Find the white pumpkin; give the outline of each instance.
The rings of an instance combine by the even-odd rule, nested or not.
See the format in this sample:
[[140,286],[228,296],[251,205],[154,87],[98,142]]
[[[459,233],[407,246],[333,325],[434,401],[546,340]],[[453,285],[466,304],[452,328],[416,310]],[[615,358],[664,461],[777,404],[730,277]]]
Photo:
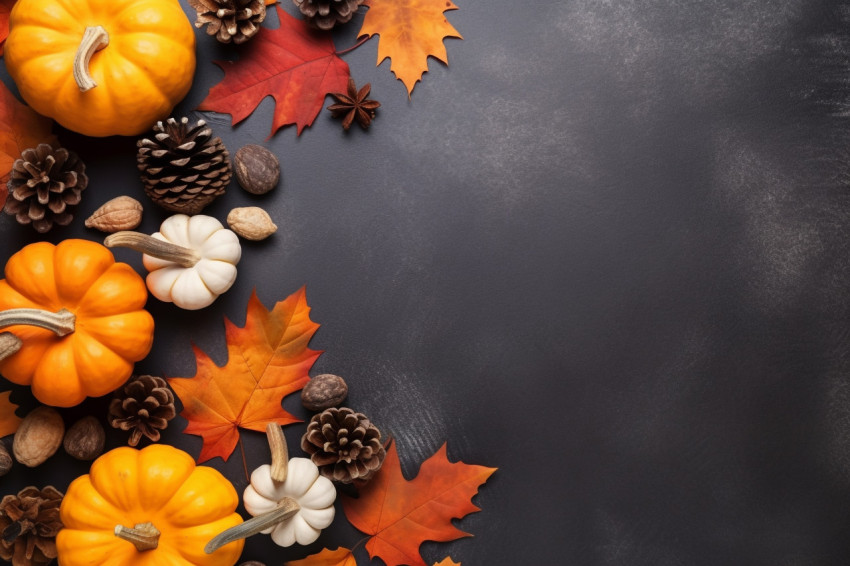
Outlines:
[[336,497],[336,488],[330,480],[320,475],[317,467],[311,460],[304,458],[291,458],[288,463],[288,471],[284,482],[277,482],[271,478],[271,465],[263,465],[252,472],[250,484],[243,493],[243,502],[246,510],[253,516],[261,515],[278,507],[285,498],[295,499],[300,508],[292,517],[260,532],[271,535],[272,540],[279,546],[286,547],[296,544],[309,545],[318,538],[322,530],[328,527],[333,521],[335,512],[333,504]]
[[160,231],[148,236],[134,232],[118,232],[106,238],[104,242],[108,247],[125,246],[143,252],[143,263],[149,273],[146,279],[147,287],[154,296],[163,302],[173,302],[176,306],[189,310],[196,310],[208,306],[221,294],[228,290],[235,282],[237,273],[236,267],[241,257],[241,248],[237,234],[224,227],[216,218],[204,215],[189,216],[182,214],[176,214],[166,219],[160,226]]

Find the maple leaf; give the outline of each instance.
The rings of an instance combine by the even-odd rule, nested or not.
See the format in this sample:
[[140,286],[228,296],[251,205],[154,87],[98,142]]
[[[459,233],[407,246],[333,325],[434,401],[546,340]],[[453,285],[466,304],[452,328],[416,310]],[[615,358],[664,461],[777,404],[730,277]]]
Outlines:
[[387,58],[391,58],[391,69],[397,78],[403,82],[410,96],[417,82],[421,80],[422,74],[428,70],[428,57],[431,56],[448,65],[446,50],[443,40],[448,37],[462,39],[462,37],[446,19],[442,13],[459,8],[450,0],[368,0],[363,4],[369,7],[358,36],[362,38],[379,35],[377,65]]
[[10,11],[16,0],[0,0],[0,55],[3,54],[4,43],[9,34],[9,25]]
[[436,562],[434,566],[461,566],[461,564],[459,563],[455,563],[450,557],[446,557],[443,561],[437,563]]
[[14,433],[17,429],[22,419],[15,414],[15,410],[19,407],[10,401],[11,391],[0,393],[0,438]]
[[320,552],[300,560],[286,562],[284,566],[356,566],[356,562],[351,550],[341,547],[333,551],[328,549],[324,549]]
[[49,143],[58,147],[58,141],[51,131],[53,122],[49,119],[38,114],[29,107],[19,102],[12,92],[4,84],[0,83],[0,209],[7,198],[7,184],[14,161],[19,158],[25,149],[36,147],[40,143]]
[[319,326],[309,318],[309,309],[303,287],[268,311],[253,292],[248,302],[245,326],[240,328],[225,318],[228,361],[220,368],[200,349],[193,345],[197,366],[196,376],[189,378],[168,378],[169,383],[184,406],[181,415],[190,422],[183,432],[203,437],[203,443],[198,463],[218,456],[226,460],[232,453],[239,439],[238,427],[264,432],[267,424],[273,422],[284,425],[300,421],[284,410],[280,404],[285,396],[301,389],[309,381],[308,372],[321,352],[309,349],[308,343]]
[[311,125],[322,108],[326,94],[345,90],[350,74],[349,66],[336,54],[331,34],[311,29],[305,21],[292,16],[277,7],[281,25],[277,30],[265,29],[246,45],[239,61],[214,61],[225,71],[225,78],[211,89],[208,95],[202,102],[198,109],[230,114],[233,126],[248,117],[266,96],[272,96],[276,100],[271,135],[284,125],[295,124],[300,135],[304,128]]
[[437,453],[423,463],[417,476],[409,482],[403,477],[397,452],[394,445],[389,446],[382,468],[361,490],[358,498],[343,497],[343,507],[346,517],[357,529],[373,537],[365,545],[372,558],[379,557],[389,566],[427,566],[419,553],[419,546],[427,540],[441,542],[453,540],[470,535],[456,528],[450,521],[479,510],[470,500],[496,468],[448,462],[445,443]]

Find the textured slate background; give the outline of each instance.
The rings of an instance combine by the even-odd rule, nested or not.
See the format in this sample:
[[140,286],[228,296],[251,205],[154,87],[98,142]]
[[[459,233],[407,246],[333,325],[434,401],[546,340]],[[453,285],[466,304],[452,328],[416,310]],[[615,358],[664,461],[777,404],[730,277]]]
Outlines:
[[[246,123],[231,129],[226,116],[205,114],[232,152],[247,143],[263,143],[281,158],[284,181],[272,194],[256,199],[235,186],[205,212],[223,219],[231,207],[257,204],[269,210],[281,229],[267,242],[245,245],[237,286],[204,312],[185,312],[151,299],[149,307],[159,323],[153,353],[137,370],[178,377],[194,374],[193,342],[224,363],[223,315],[241,325],[252,288],[268,307],[305,284],[314,319],[322,325],[311,346],[325,351],[313,371],[343,374],[351,386],[350,405],[366,413],[396,440],[408,476],[447,440],[450,458],[500,468],[475,499],[483,510],[458,523],[475,538],[422,546],[430,564],[446,556],[468,565],[843,565],[850,550],[850,353],[848,232],[850,3],[819,0],[539,0],[531,2],[465,1],[447,16],[465,40],[448,40],[449,68],[433,61],[410,101],[403,87],[377,59],[375,39],[345,56],[358,83],[370,82],[382,108],[370,132],[344,132],[326,111],[298,138],[290,127],[267,140],[273,104],[267,99]],[[134,168],[134,140],[91,140],[62,131],[59,138],[87,161],[92,180],[73,226],[50,233],[48,240],[102,237],[82,227],[82,219],[113,195],[144,196]],[[340,518],[312,548],[279,549],[262,537],[250,539],[244,557],[277,564],[362,538]],[[4,494],[30,484],[65,486],[88,467],[59,457],[29,473],[19,467],[0,481]],[[189,115],[223,74],[210,60],[237,56],[199,32],[199,67],[193,90],[176,113]],[[0,223],[3,261],[36,234],[7,220]],[[201,440],[184,435],[179,418],[163,438],[197,455]],[[266,461],[263,436],[244,433],[250,468]],[[241,489],[245,484],[238,452],[228,462],[212,461]],[[142,229],[153,232],[166,214],[148,204]],[[106,414],[103,400],[64,413],[69,423],[81,413]],[[361,16],[336,38],[339,49],[352,45]],[[28,390],[15,387],[13,400],[31,407]],[[301,417],[309,416],[294,397],[283,404]],[[304,425],[292,425],[286,433],[294,446]],[[117,254],[141,269],[136,253]]]

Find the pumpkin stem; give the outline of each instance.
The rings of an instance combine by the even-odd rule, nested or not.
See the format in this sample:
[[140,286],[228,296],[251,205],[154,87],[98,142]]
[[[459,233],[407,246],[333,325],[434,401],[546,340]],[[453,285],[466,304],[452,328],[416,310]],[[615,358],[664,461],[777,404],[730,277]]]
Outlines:
[[300,506],[294,498],[284,497],[275,509],[256,516],[224,531],[210,540],[204,549],[205,553],[210,554],[229,543],[252,536],[289,519],[300,511]]
[[[49,330],[62,337],[75,332],[75,315],[66,309],[61,309],[55,313],[41,309],[27,308],[19,308],[0,311],[0,328],[17,325],[35,326]],[[15,341],[11,338],[5,337],[0,342],[0,360],[13,354],[21,347],[19,342],[16,349],[12,350]],[[7,332],[0,334],[0,337],[8,335],[15,336]]]
[[159,259],[172,262],[186,268],[194,266],[201,258],[195,250],[152,237],[146,234],[130,231],[120,231],[106,237],[103,244],[107,247],[126,247]]
[[139,552],[156,549],[158,545],[160,532],[151,522],[144,523],[136,524],[133,528],[129,528],[122,525],[117,525],[114,530],[115,536],[133,544]]
[[109,42],[109,36],[107,31],[101,26],[90,26],[85,29],[84,33],[76,53],[73,65],[73,76],[81,92],[85,92],[97,86],[90,74],[89,67],[90,61],[95,52],[107,46]]
[[15,335],[10,332],[2,332],[0,335],[0,361],[14,354],[19,351],[22,345],[22,341]]
[[288,451],[285,437],[282,430],[281,426],[276,423],[267,423],[267,437],[271,452],[271,466],[270,475],[273,480],[277,482],[284,482],[286,478],[288,469]]

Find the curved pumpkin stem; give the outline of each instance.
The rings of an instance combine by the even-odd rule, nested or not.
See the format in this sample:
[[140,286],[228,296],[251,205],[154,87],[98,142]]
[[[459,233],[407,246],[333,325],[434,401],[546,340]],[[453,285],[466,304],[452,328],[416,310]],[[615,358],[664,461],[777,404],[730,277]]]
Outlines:
[[284,434],[280,425],[276,423],[267,423],[267,437],[271,452],[271,466],[270,475],[273,480],[277,482],[284,482],[286,478],[288,470],[288,450]]
[[58,336],[62,337],[74,332],[75,328],[75,315],[67,309],[61,309],[55,313],[46,310],[30,308],[17,308],[0,311],[0,328],[17,325],[27,325],[40,327],[52,331]]
[[227,544],[259,533],[277,524],[288,520],[300,511],[300,505],[295,499],[285,496],[274,510],[256,516],[224,531],[212,539],[204,548],[205,554],[211,554]]
[[76,53],[73,65],[73,72],[74,78],[81,92],[85,92],[97,86],[90,74],[89,67],[90,61],[95,52],[107,46],[109,42],[109,36],[107,31],[101,26],[90,26],[85,29],[84,34]]
[[0,335],[0,361],[14,354],[19,351],[22,345],[22,341],[15,335],[10,332],[2,332]]
[[136,524],[133,528],[129,528],[122,525],[117,525],[114,530],[115,536],[132,543],[136,548],[140,552],[157,548],[160,535],[160,532],[151,522]]
[[195,250],[152,237],[146,234],[130,231],[120,231],[104,238],[104,245],[109,248],[116,247],[126,247],[159,259],[170,261],[187,268],[192,267],[201,259],[199,254]]

